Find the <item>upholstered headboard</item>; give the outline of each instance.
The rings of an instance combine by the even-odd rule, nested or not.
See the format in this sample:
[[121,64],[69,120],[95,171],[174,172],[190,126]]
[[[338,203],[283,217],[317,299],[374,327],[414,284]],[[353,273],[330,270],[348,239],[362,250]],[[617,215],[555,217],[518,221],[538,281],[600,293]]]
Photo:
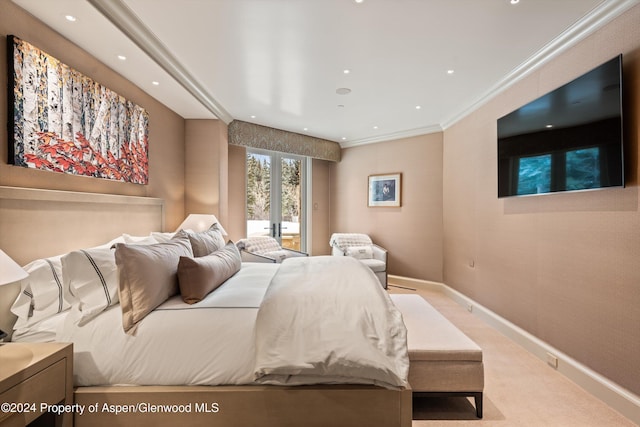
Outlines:
[[[124,233],[135,235],[145,235],[153,231],[164,231],[164,203],[162,199],[142,197],[21,188],[0,186],[0,248],[22,266],[35,259],[66,253],[73,250],[102,244]],[[0,286],[0,329],[9,332],[12,328],[15,318],[8,310],[19,292],[19,284]]]

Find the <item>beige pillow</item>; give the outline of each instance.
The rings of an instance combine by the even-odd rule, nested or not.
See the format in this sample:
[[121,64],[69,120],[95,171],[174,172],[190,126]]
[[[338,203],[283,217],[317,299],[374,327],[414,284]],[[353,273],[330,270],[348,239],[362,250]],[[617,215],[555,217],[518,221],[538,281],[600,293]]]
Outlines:
[[192,247],[194,256],[199,257],[208,255],[224,247],[225,245],[225,241],[219,230],[212,227],[208,230],[201,232],[188,232],[189,239]]
[[199,302],[208,294],[216,289],[221,285],[229,278],[241,269],[241,257],[239,251],[234,243],[230,241],[221,249],[207,256],[195,258],[181,257],[179,262],[178,271],[179,284],[180,292],[184,301],[188,304],[193,304]]
[[189,238],[185,232],[178,232],[170,242],[150,245],[139,245],[117,244],[115,255],[119,273],[119,287],[118,291],[123,315],[123,328],[128,334],[133,334],[136,326],[144,317],[170,297],[178,292],[177,270],[179,261],[181,256],[193,257]]

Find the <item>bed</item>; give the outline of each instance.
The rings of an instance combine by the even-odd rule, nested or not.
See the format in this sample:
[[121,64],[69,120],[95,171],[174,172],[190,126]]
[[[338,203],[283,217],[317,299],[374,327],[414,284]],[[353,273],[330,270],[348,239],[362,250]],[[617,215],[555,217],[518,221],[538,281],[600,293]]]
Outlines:
[[[329,259],[318,259],[311,265],[293,265],[280,273],[281,264],[245,264],[213,292],[188,308],[179,295],[169,298],[141,319],[135,320],[129,331],[122,330],[127,320],[121,302],[81,313],[73,306],[45,319],[38,330],[26,329],[17,322],[13,339],[39,341],[51,339],[74,342],[75,403],[82,405],[96,405],[97,411],[75,416],[74,425],[172,425],[176,424],[240,426],[259,425],[273,426],[300,425],[320,426],[351,425],[407,426],[411,425],[411,391],[406,381],[399,380],[404,358],[400,357],[388,366],[370,375],[367,369],[356,377],[343,378],[343,371],[326,372],[327,363],[298,363],[299,349],[274,346],[288,343],[290,336],[303,335],[315,324],[328,328],[315,333],[322,335],[345,326],[336,320],[333,324],[303,317],[310,311],[304,304],[319,305],[317,300],[303,302],[292,318],[279,319],[282,309],[293,304],[289,298],[308,284],[306,279],[286,279],[300,270],[309,270],[307,277],[321,277],[320,272],[327,270]],[[128,229],[130,234],[146,235],[162,224],[162,210],[157,203],[119,196],[119,201],[127,205],[139,201],[157,217],[154,223],[137,230]],[[52,198],[78,197],[63,192],[47,193],[46,201],[30,195],[30,204],[37,210],[50,203]],[[355,320],[348,321],[375,336],[368,327],[391,329],[387,323],[369,324],[377,316],[369,314],[362,324]],[[255,320],[266,316],[282,322],[279,326],[258,327]],[[380,344],[387,351],[402,353],[403,349],[393,340]],[[0,325],[14,321],[3,306],[0,316]],[[278,355],[289,353],[289,365],[276,364]],[[223,372],[207,369],[218,364],[226,364],[233,367]],[[180,327],[176,315],[198,327]],[[198,346],[189,350],[190,334],[198,337]],[[216,312],[217,322],[207,321],[207,312]],[[161,354],[165,356],[156,361],[149,360],[149,354]],[[91,202],[93,211],[100,203],[94,194]],[[263,305],[271,305],[271,314],[260,311]],[[266,350],[259,352],[249,347],[253,344]],[[292,320],[304,327],[291,329]],[[119,205],[109,197],[108,206]],[[1,209],[10,201],[0,200]],[[392,335],[402,336],[402,331],[395,330]],[[159,380],[158,372],[169,373]],[[175,361],[177,357],[186,355],[182,362]],[[382,298],[383,293],[375,294],[371,298]],[[368,352],[358,355],[360,362]],[[214,359],[197,357],[204,354]],[[88,320],[82,317],[91,312]],[[97,342],[90,339],[100,336]]]

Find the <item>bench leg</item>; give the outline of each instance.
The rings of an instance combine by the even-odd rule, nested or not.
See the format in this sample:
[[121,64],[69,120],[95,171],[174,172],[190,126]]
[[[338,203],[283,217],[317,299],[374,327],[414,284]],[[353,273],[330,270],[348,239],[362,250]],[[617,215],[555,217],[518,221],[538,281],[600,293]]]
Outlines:
[[477,393],[473,393],[473,395],[475,403],[476,410],[476,414],[478,418],[483,418],[483,394],[484,393],[481,392]]
[[449,397],[453,396],[468,397],[473,397],[476,409],[476,416],[479,418],[483,418],[483,392],[424,392],[414,391],[412,396],[421,397]]

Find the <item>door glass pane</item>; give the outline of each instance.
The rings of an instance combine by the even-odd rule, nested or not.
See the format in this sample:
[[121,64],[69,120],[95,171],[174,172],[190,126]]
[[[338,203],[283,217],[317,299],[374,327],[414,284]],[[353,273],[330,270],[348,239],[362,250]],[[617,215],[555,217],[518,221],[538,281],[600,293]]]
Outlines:
[[271,156],[253,153],[247,153],[247,236],[265,236],[270,235],[271,219],[270,221],[271,161]]
[[283,157],[281,160],[281,223],[281,243],[283,247],[296,250],[301,250],[301,219],[302,215],[301,176],[301,160]]

